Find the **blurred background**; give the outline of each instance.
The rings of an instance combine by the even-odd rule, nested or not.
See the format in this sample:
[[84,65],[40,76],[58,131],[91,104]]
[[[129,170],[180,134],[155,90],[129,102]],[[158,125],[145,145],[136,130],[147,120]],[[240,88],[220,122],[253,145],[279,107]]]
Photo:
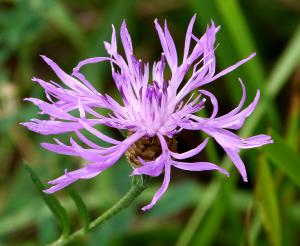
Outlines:
[[[174,170],[170,187],[164,196],[153,209],[145,213],[139,209],[150,200],[161,183],[161,178],[153,179],[150,187],[127,209],[91,232],[81,241],[75,242],[71,245],[143,245],[152,246],[174,245],[178,246],[195,245],[300,245],[300,157],[299,153],[300,87],[300,0],[164,0],[120,0],[116,1],[92,0],[64,1],[50,0],[0,0],[0,225],[0,245],[45,245],[56,240],[61,235],[61,228],[35,188],[23,164],[25,159],[44,183],[62,174],[65,168],[72,170],[81,165],[81,160],[48,152],[40,147],[39,143],[52,140],[52,136],[43,136],[30,132],[17,123],[38,117],[36,107],[21,100],[25,97],[45,98],[43,90],[31,81],[32,76],[58,81],[50,68],[43,63],[39,55],[44,54],[53,59],[69,74],[81,59],[104,55],[103,40],[110,40],[112,23],[118,28],[125,17],[132,37],[136,56],[146,61],[159,59],[161,49],[153,23],[156,17],[161,21],[166,18],[177,45],[178,53],[182,53],[185,34],[188,23],[193,14],[198,14],[193,33],[200,37],[211,20],[222,27],[217,36],[217,65],[219,71],[256,51],[258,55],[245,65],[208,87],[219,99],[222,114],[236,106],[241,96],[241,89],[237,79],[241,76],[246,86],[248,104],[253,98],[257,89],[261,89],[262,95],[259,105],[240,133],[244,137],[259,133],[268,133],[274,138],[275,144],[241,153],[249,174],[249,183],[244,183],[233,165],[212,141],[200,159],[210,160],[230,170],[230,179],[212,172],[191,173]],[[118,164],[91,180],[78,182],[72,186],[86,203],[90,217],[95,218],[117,201],[131,187],[130,168],[124,158]],[[93,65],[84,70],[88,78],[100,92],[108,92],[118,98],[110,76],[110,67],[105,65]],[[54,195],[68,211],[73,232],[81,227],[82,222],[69,192],[61,191]],[[204,136],[185,132],[178,136],[179,151],[183,151],[197,144]],[[118,137],[120,133],[110,132]]]

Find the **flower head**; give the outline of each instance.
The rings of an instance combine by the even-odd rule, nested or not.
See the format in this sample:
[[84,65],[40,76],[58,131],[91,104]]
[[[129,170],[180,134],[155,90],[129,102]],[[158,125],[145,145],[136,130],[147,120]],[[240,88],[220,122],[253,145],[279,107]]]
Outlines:
[[[70,132],[77,134],[77,141],[70,137],[70,145],[65,144],[55,138],[55,143],[42,143],[43,148],[60,154],[78,156],[84,159],[87,163],[82,168],[70,172],[66,170],[63,176],[49,182],[53,186],[44,192],[53,193],[80,179],[88,179],[96,176],[106,169],[115,164],[121,156],[125,153],[134,166],[132,175],[141,175],[158,176],[164,173],[164,179],[161,188],[157,191],[152,200],[143,210],[147,210],[154,206],[167,189],[170,181],[172,167],[190,171],[217,170],[224,174],[229,175],[227,171],[215,164],[208,162],[198,162],[188,163],[183,160],[194,156],[201,152],[210,138],[215,139],[228,155],[243,177],[244,181],[248,181],[245,167],[238,153],[241,148],[252,148],[273,142],[268,135],[259,135],[244,139],[231,132],[242,127],[246,118],[250,115],[255,108],[259,98],[259,90],[254,100],[248,107],[242,109],[246,96],[245,87],[240,79],[243,95],[238,107],[223,116],[218,116],[218,103],[216,97],[202,87],[235,69],[252,58],[254,54],[222,71],[215,74],[216,63],[214,41],[219,28],[212,23],[208,26],[204,35],[200,38],[196,37],[192,32],[195,16],[193,16],[188,27],[185,39],[182,62],[178,60],[177,49],[165,21],[163,28],[155,19],[155,25],[163,50],[160,60],[154,62],[150,71],[150,66],[134,56],[131,39],[124,20],[121,27],[120,36],[125,54],[125,58],[118,53],[115,29],[113,25],[111,41],[104,44],[109,56],[90,58],[81,62],[74,68],[72,76],[67,74],[55,63],[49,58],[42,56],[44,60],[53,70],[59,79],[64,83],[64,87],[52,81],[48,82],[37,78],[32,79],[44,88],[48,102],[33,98],[24,99],[33,103],[40,108],[42,114],[46,114],[50,116],[49,120],[32,119],[31,122],[23,123],[30,130],[45,135],[52,135]],[[113,80],[122,98],[122,103],[118,102],[108,95],[99,93],[80,71],[83,66],[101,62],[110,62]],[[205,132],[208,136],[199,146],[184,153],[177,153],[174,136],[184,129],[193,131],[198,130]],[[119,141],[104,134],[94,127],[100,124],[121,130],[128,130],[128,137],[123,141]],[[200,117],[195,114],[205,107],[208,98],[214,108],[209,118]],[[110,147],[104,147],[92,141],[85,135],[84,131],[91,133],[101,140],[110,144]],[[98,112],[99,108],[107,109],[111,112],[105,116]],[[166,79],[165,72],[167,66],[171,72],[171,77]],[[191,76],[184,80],[188,71],[191,71]],[[74,116],[76,111],[78,116]]]

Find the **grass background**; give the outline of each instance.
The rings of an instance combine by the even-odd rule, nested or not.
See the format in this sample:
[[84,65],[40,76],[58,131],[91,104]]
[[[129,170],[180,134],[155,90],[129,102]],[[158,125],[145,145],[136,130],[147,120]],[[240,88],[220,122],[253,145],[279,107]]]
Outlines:
[[[200,36],[212,18],[221,28],[216,40],[219,45],[216,51],[218,70],[226,67],[256,51],[258,55],[248,63],[208,88],[218,96],[222,114],[236,105],[241,95],[241,89],[236,78],[241,77],[246,85],[248,103],[254,97],[256,89],[261,89],[262,95],[259,105],[240,133],[244,137],[259,133],[269,133],[274,138],[275,144],[242,153],[249,175],[249,182],[244,184],[233,165],[214,144],[210,144],[202,158],[216,162],[228,168],[231,174],[230,180],[213,173],[193,173],[177,171],[173,173],[170,187],[165,195],[151,211],[144,213],[140,211],[141,204],[148,203],[161,182],[160,178],[153,180],[151,185],[132,206],[90,233],[81,241],[72,244],[77,245],[198,245],[300,245],[300,158],[299,151],[300,89],[300,27],[299,22],[300,4],[298,0],[187,0],[146,0],[90,1],[24,0],[0,0],[0,234],[0,245],[45,245],[57,239],[61,233],[59,225],[40,197],[24,168],[23,160],[27,161],[43,182],[60,175],[66,167],[71,170],[81,165],[81,160],[50,153],[40,147],[39,142],[51,141],[51,137],[32,133],[17,124],[38,116],[36,107],[22,101],[25,96],[44,98],[43,90],[30,81],[32,76],[48,79],[55,79],[54,73],[40,60],[40,53],[49,56],[68,72],[83,58],[104,55],[103,41],[110,39],[112,22],[118,29],[124,17],[132,37],[137,57],[150,61],[158,59],[161,49],[152,21],[157,17],[161,21],[166,18],[179,50],[182,51],[187,24],[193,14],[198,13],[194,33]],[[88,181],[80,181],[72,186],[86,203],[90,217],[95,218],[114,203],[130,188],[130,168],[123,158],[119,163],[99,176]],[[109,66],[92,65],[85,73],[99,91],[107,91],[117,97],[110,75]],[[68,212],[73,230],[80,228],[83,224],[69,192],[63,191],[55,195]],[[192,137],[186,133],[179,136],[180,148],[185,149],[201,140],[202,135]]]

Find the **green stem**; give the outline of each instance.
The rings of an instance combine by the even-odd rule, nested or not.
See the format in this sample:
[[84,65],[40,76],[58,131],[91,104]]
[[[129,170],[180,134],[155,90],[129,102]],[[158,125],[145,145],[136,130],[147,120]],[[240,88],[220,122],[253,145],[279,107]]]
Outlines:
[[[96,227],[97,227],[107,220],[111,218],[118,213],[124,209],[130,206],[132,203],[138,196],[140,194],[146,189],[149,183],[150,179],[150,177],[146,176],[134,176],[133,179],[132,185],[129,191],[115,204],[100,216],[91,222],[89,227],[89,231],[90,231]],[[70,236],[66,237],[62,237],[60,238],[56,241],[50,244],[49,246],[62,246],[74,241],[82,237],[86,234],[84,230],[84,228],[82,228],[71,234]]]

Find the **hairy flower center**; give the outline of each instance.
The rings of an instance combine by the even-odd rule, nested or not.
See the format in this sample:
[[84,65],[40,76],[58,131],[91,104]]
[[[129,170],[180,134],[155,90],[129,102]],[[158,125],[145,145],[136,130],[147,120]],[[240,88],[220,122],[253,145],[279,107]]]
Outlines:
[[[157,136],[153,136],[155,137],[144,137],[140,139],[129,148],[125,155],[130,163],[133,167],[137,167],[141,166],[141,164],[138,158],[139,157],[146,161],[152,161],[156,159],[157,157],[161,155],[162,151],[161,147],[160,142]],[[167,143],[168,147],[171,151],[175,152],[177,148],[177,142],[175,138],[171,138],[167,138],[165,139]],[[132,135],[131,131],[130,133],[129,131],[128,135]]]

